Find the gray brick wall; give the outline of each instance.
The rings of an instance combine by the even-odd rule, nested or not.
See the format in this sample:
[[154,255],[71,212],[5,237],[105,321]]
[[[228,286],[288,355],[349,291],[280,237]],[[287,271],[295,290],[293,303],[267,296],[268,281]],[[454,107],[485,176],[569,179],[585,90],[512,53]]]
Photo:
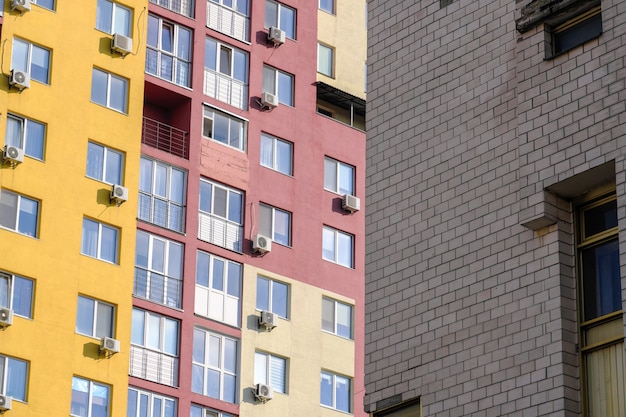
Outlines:
[[368,62],[366,300],[366,410],[372,412],[403,400],[421,397],[424,416],[573,416],[581,413],[573,223],[571,199],[608,179],[615,181],[618,196],[623,295],[626,304],[626,67],[626,3],[618,0],[602,0],[603,35],[553,59],[545,60],[546,25],[539,20],[518,32],[523,10],[536,0],[456,0],[441,9],[439,0],[370,0]]

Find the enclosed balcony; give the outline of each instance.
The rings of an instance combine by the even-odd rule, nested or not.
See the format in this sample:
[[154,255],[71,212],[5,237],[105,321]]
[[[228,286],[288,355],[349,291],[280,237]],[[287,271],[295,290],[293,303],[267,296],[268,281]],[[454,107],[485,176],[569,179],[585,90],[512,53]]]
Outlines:
[[317,92],[317,100],[316,107],[317,113],[335,120],[342,123],[363,131],[365,130],[365,100],[338,89],[322,82],[316,82]]

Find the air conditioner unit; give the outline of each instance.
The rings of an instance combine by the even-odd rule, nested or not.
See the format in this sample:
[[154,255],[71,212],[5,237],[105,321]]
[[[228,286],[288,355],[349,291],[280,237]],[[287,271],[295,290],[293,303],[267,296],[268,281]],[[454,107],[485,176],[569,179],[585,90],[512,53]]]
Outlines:
[[262,311],[260,314],[259,321],[259,325],[265,327],[267,331],[270,331],[277,326],[277,318],[276,314],[268,311]]
[[0,395],[0,411],[5,412],[3,411],[8,411],[12,409],[12,397],[3,395]]
[[24,150],[18,147],[9,145],[5,145],[3,156],[3,162],[10,162],[13,164],[18,164],[24,162]]
[[268,41],[269,41],[273,42],[275,46],[279,46],[285,42],[285,32],[280,29],[276,27],[270,27],[268,31]]
[[17,10],[23,13],[23,12],[30,11],[31,9],[31,1],[29,0],[11,0],[11,11]]
[[104,353],[109,355],[109,356],[116,353],[119,353],[120,349],[120,341],[117,340],[109,337],[105,337],[101,338],[100,353]]
[[127,201],[128,199],[128,189],[120,185],[116,184],[112,186],[112,187],[110,195],[110,200],[112,203],[116,203],[118,206]]
[[11,325],[12,325],[13,319],[13,311],[10,309],[4,308],[0,308],[0,327],[7,327]]
[[269,400],[273,399],[273,390],[271,386],[264,384],[258,383],[256,386],[255,395],[258,400],[264,403]]
[[275,95],[271,93],[267,92],[263,92],[261,98],[261,103],[263,107],[268,107],[266,108],[272,109],[278,106],[279,102],[278,101],[278,97]]
[[113,36],[111,43],[111,47],[112,51],[118,52],[124,56],[132,52],[132,38],[116,33]]
[[257,252],[264,253],[270,252],[271,251],[271,247],[272,241],[271,239],[265,236],[261,235],[255,235],[253,241],[253,250]]
[[349,194],[345,194],[343,197],[342,202],[342,208],[347,211],[354,212],[359,211],[360,209],[360,199],[357,197]]
[[10,76],[9,83],[10,85],[22,90],[30,87],[30,75],[26,72],[15,69],[13,69]]

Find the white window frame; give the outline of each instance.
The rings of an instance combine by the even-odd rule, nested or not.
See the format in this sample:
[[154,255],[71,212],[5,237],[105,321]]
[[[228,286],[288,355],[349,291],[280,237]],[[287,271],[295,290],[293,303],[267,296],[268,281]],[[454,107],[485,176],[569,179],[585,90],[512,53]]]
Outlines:
[[[156,44],[147,43],[146,72],[147,73],[164,80],[187,88],[191,88],[193,45],[193,31],[188,28],[171,21],[162,18],[156,15],[149,14],[148,22],[156,21],[158,26]],[[163,48],[163,28],[165,25],[171,28],[172,32],[172,52]],[[179,49],[181,38],[181,32],[187,32],[189,43],[186,45],[188,57],[184,56]],[[164,73],[162,62],[164,58],[171,59],[171,78],[166,77],[168,74]],[[154,71],[148,69],[152,53],[155,53],[154,60]],[[151,37],[149,31],[147,36]],[[147,42],[151,42],[150,37]]]
[[[324,189],[341,195],[346,194],[355,195],[356,171],[356,167],[354,166],[326,156],[324,160]],[[349,169],[351,172],[351,190],[342,190],[341,188],[343,176],[342,173],[343,169]],[[335,169],[334,168],[335,183],[331,185],[326,184],[332,179],[326,178],[328,164],[333,164]]]
[[[265,236],[267,231],[271,232],[266,236],[271,238],[273,242],[284,246],[291,247],[292,241],[292,213],[288,211],[263,203],[259,203],[259,232]],[[276,214],[281,214],[287,216],[287,241],[285,242],[282,237],[280,239],[276,229]],[[265,217],[265,213],[269,213],[269,219]],[[269,224],[264,224],[269,221]]]
[[[7,121],[5,141],[5,145],[9,145],[16,146],[24,150],[25,155],[35,159],[43,161],[44,159],[44,154],[46,138],[47,126],[43,123],[11,113],[7,113]],[[14,143],[8,140],[11,136],[9,133],[10,120],[17,125],[18,130],[17,134],[19,143]],[[34,131],[37,126],[37,130],[41,130],[41,136],[33,137],[30,133]],[[35,141],[41,143],[32,144]]]
[[[328,226],[323,226],[323,233],[322,246],[323,244],[322,255],[323,259],[349,268],[354,268],[354,259],[355,255],[354,250],[354,235],[350,234]],[[341,260],[344,256],[340,256],[340,238],[350,238],[350,262],[346,263]],[[326,256],[325,252],[324,243],[326,242],[324,236],[324,235],[328,233],[333,233],[333,257],[331,258]]]
[[[152,3],[160,6],[181,15],[192,18],[194,17],[194,13],[195,5],[194,0],[148,0]],[[178,7],[175,6],[178,4]]]
[[[128,112],[129,88],[129,80],[123,77],[118,76],[106,71],[94,67],[92,71],[91,101],[94,103],[118,112],[125,114]],[[105,98],[104,102],[101,102],[94,100],[94,82],[96,73],[100,73],[106,76],[106,85]],[[115,107],[115,105],[111,103],[112,91],[112,79],[123,83],[124,102],[123,103],[122,108]]]
[[191,404],[190,417],[235,417],[234,415],[215,410],[194,404]]
[[[260,164],[265,167],[289,176],[293,176],[293,143],[273,136],[265,133],[261,133],[261,141]],[[278,145],[281,143],[287,145],[289,149],[289,168],[286,170],[281,168],[281,164],[279,162],[279,158]],[[271,155],[268,155],[270,158],[264,158],[264,152],[270,153],[271,150]],[[265,159],[271,159],[271,164]]]
[[[19,38],[13,38],[13,51],[11,65],[11,69],[16,69],[27,73],[30,75],[30,79],[48,85],[50,84],[51,65],[51,50],[42,46],[29,42]],[[45,68],[45,78],[42,79],[39,75],[37,71],[34,71],[33,66],[35,65],[33,61],[33,50],[39,51],[47,55],[47,61],[46,66],[40,68]],[[26,48],[26,67],[22,67],[20,63],[16,63],[15,60],[16,43],[19,43]]]
[[[317,72],[331,78],[334,78],[334,64],[335,48],[322,43],[318,42],[317,55]],[[328,72],[326,68],[322,68],[321,63],[322,51],[326,51],[329,55],[329,63],[330,67]]]
[[[114,337],[116,323],[115,322],[116,310],[114,305],[89,297],[82,295],[78,296],[75,333],[94,338],[110,337]],[[81,311],[81,299],[91,303],[91,328],[89,333],[82,332],[79,328],[79,321],[81,318],[85,318],[87,311]],[[110,331],[105,334],[99,333],[99,325],[103,319],[109,321]],[[110,309],[109,310],[112,316],[103,318],[99,316],[100,310],[100,305]]]
[[[34,280],[6,272],[0,271],[0,285],[5,292],[6,292],[4,301],[0,296],[0,306],[6,308],[13,310],[14,314],[21,317],[32,319],[33,315],[33,311],[35,284]],[[20,306],[16,308],[16,287],[18,287],[22,290],[18,290],[19,296],[17,297],[21,304],[27,304],[27,312],[24,312],[25,307]],[[26,299],[22,297],[28,297]]]
[[56,1],[54,0],[37,0],[31,3],[34,4],[40,7],[53,11],[55,11],[56,7]]
[[[84,391],[77,391],[76,388],[79,384],[83,385],[86,383],[87,402],[85,412],[83,413],[75,413],[71,405],[70,410],[70,415],[77,417],[93,417],[94,395],[95,391],[102,392],[106,392],[106,405],[103,406],[106,410],[106,417],[110,416],[111,394],[111,388],[109,385],[100,383],[84,378],[76,376],[73,376],[72,383],[72,397],[71,404],[74,405],[74,392],[86,392]],[[96,414],[100,417],[99,413]]]
[[[289,284],[263,276],[257,275],[257,286],[256,309],[260,311],[264,310],[269,311],[285,319],[289,319],[290,313],[290,305],[291,287]],[[275,305],[274,290],[274,285],[284,285],[286,288],[286,296],[284,308],[286,314],[281,314]],[[264,305],[259,305],[259,280],[268,281],[268,293],[267,300],[263,300]]]
[[255,351],[254,374],[254,385],[259,383],[271,386],[274,392],[277,392],[285,394],[287,393],[288,373],[288,362],[287,358],[260,351]]
[[[346,339],[353,339],[354,333],[354,308],[352,305],[333,299],[326,297],[322,297],[322,331],[330,333]],[[339,315],[339,307],[347,308],[349,311],[349,335],[346,335],[338,329],[339,325],[339,320],[337,319]],[[330,318],[332,329],[326,328],[324,324],[325,314],[325,305],[331,305],[328,303],[332,303],[332,317]]]
[[[136,233],[137,239],[135,265],[134,295],[156,303],[175,308],[182,308],[182,289],[184,254],[184,248],[183,244],[138,229]],[[145,288],[141,292],[139,289],[138,275],[142,270],[145,274]],[[163,246],[162,258],[156,260],[155,242],[160,242]],[[146,253],[146,265],[138,265],[139,251],[145,249]],[[179,264],[175,266],[173,254],[177,247],[179,251]],[[156,288],[153,282],[159,276],[163,283]],[[147,239],[147,245],[140,244],[140,235]],[[153,289],[157,289],[156,293],[162,296],[156,299],[156,295],[151,293]],[[161,270],[154,268],[155,263],[161,266]]]
[[[205,41],[205,68],[220,74],[226,77],[244,84],[247,85],[249,77],[248,69],[249,65],[249,54],[245,51],[222,42],[214,38],[206,36]],[[237,54],[246,58],[243,64],[243,69],[245,73],[243,79],[239,78],[234,75],[238,72],[235,67],[239,65],[237,58],[236,60],[235,58]],[[215,45],[215,56],[210,59],[215,60],[215,68],[207,67],[207,60],[209,59],[208,46],[209,42]],[[227,71],[224,71],[221,50],[228,50],[229,61],[226,65],[228,66]]]
[[[108,0],[97,0],[96,25],[96,29],[111,35],[116,33],[128,37],[132,37],[133,10],[127,7],[123,6],[116,2]],[[129,17],[126,27],[125,26],[121,32],[116,31],[117,20],[120,19],[119,12],[118,10],[127,12]],[[99,14],[101,9],[100,7],[101,3],[107,3],[111,4],[111,16],[100,16]],[[102,24],[105,24],[109,27],[102,27]]]
[[[127,417],[157,416],[168,417],[177,417],[177,402],[176,398],[171,397],[134,387],[130,386],[128,388],[128,396]],[[142,398],[146,400],[146,406],[145,414],[141,413]],[[131,404],[131,391],[136,396],[133,398],[134,404]],[[135,412],[132,414],[133,407]]]
[[[0,221],[3,221],[2,213],[4,210],[3,197],[10,196],[14,196],[16,199],[15,207],[11,206],[6,206],[12,209],[14,226],[0,223],[0,228],[13,231],[20,234],[37,238],[38,236],[39,223],[40,201],[26,197],[20,194],[9,191],[5,189],[0,189]],[[24,202],[34,205],[36,213],[35,215],[34,230],[26,230],[21,227],[20,223],[24,216],[28,216],[30,213],[25,212],[22,207]],[[12,214],[8,212],[5,214]]]
[[[10,396],[15,400],[26,402],[29,373],[29,362],[24,360],[3,355],[0,355],[0,360],[2,363],[0,377],[1,391],[3,395]],[[18,392],[7,390],[14,385],[9,383],[8,379],[10,375],[12,377],[16,374],[8,371],[10,366],[14,371],[13,364],[18,365],[24,370],[24,373],[19,375],[24,382],[24,384]]]
[[[247,139],[247,120],[239,118],[205,105],[203,109],[203,127],[202,131],[203,137],[232,148],[245,151]],[[227,136],[224,141],[216,137],[216,118],[223,118],[228,120],[228,131]],[[238,145],[235,141],[236,135],[232,135],[235,130],[238,130]]]
[[[350,413],[352,412],[352,378],[327,371],[322,370],[320,378],[321,384],[324,379],[324,376],[331,378],[331,382],[332,396],[330,404],[326,404],[322,402],[323,391],[320,387],[320,402],[321,406],[330,408],[339,411]],[[339,379],[346,381],[348,385],[347,402],[348,400],[348,410],[344,409],[338,408],[337,401],[337,392],[338,388],[337,381]]]
[[335,1],[333,0],[327,0],[327,2],[330,2],[330,9],[326,6],[322,4],[326,1],[322,0],[319,0],[318,2],[318,6],[319,10],[321,10],[333,15],[335,14]]
[[[240,325],[241,295],[243,279],[243,265],[237,262],[220,257],[204,251],[198,250],[196,260],[196,282],[195,307],[195,313],[199,315],[232,325],[236,326]],[[222,266],[222,273],[220,277],[216,276],[216,272],[215,265],[218,261]],[[215,288],[216,284],[215,279],[218,279],[221,284],[221,289]],[[200,269],[204,267],[206,262],[208,267],[206,271]],[[231,266],[233,273],[239,272],[235,276],[231,275]],[[198,282],[202,275],[204,282]],[[236,283],[231,281],[236,279]]]
[[[124,164],[125,164],[124,157],[124,153],[113,149],[104,145],[88,140],[86,176],[93,179],[109,184],[116,184],[123,185]],[[116,181],[110,181],[109,162],[110,154],[115,155],[119,157],[119,167],[117,167],[117,171],[114,175],[119,179]],[[97,148],[102,150],[102,161],[94,166],[90,166],[90,154],[93,146],[93,149]],[[94,170],[100,171],[95,175],[90,175],[90,167]]]
[[[194,340],[192,366],[192,391],[209,397],[236,404],[239,380],[239,340],[231,337],[212,332],[196,327],[194,330]],[[216,373],[219,379],[219,396],[212,396],[209,391],[207,373],[209,372]],[[225,361],[226,353],[225,343],[234,343],[235,352],[231,352],[234,363],[234,369],[226,369]],[[233,386],[233,393],[225,393],[225,378],[232,378]],[[196,354],[197,344],[202,337],[204,354],[203,358],[199,358]],[[213,352],[211,341],[219,342],[218,352]],[[212,364],[211,355],[217,355],[217,365]],[[201,383],[201,392],[195,389],[194,382]],[[198,370],[201,374],[201,380],[196,377],[200,376]]]
[[[252,0],[231,0],[232,6],[229,6],[224,4],[224,0],[209,0],[211,1],[218,4],[223,7],[237,12],[244,15],[248,17],[250,16],[250,1]],[[239,3],[245,5],[245,7],[239,7]],[[247,14],[239,10],[243,9],[247,11]]]
[[[263,71],[263,91],[273,94],[278,97],[279,103],[292,107],[295,107],[295,79],[293,75],[270,66],[264,64]],[[280,94],[283,90],[280,87],[280,83],[279,76],[287,77],[290,81],[289,101],[284,100],[284,94]],[[273,87],[266,84],[266,79],[269,80],[273,77],[272,83]]]
[[[200,182],[206,184],[211,185],[211,198],[209,211],[203,209],[199,207],[200,212],[208,214],[220,218],[243,227],[244,195],[242,191],[224,185],[204,178],[201,178]],[[215,189],[217,188],[226,192],[226,217],[215,213]],[[230,219],[231,194],[235,194],[240,196],[239,219]],[[202,202],[201,193],[202,195],[202,188],[201,186],[199,196]]]
[[[163,315],[134,307],[133,310],[131,344],[137,346],[174,357],[178,357],[180,349],[180,336],[181,324],[179,321]],[[174,342],[175,352],[167,348],[168,342],[173,335],[167,335],[168,328],[167,323],[176,324],[176,333]],[[139,329],[135,328],[136,323],[135,318],[141,315],[143,315],[142,321],[143,325],[141,332],[142,340],[138,342],[136,333]],[[158,346],[154,346],[149,344],[150,337],[155,330],[158,330]],[[154,321],[149,320],[152,318],[158,320],[158,329],[153,329],[153,325]]]
[[[119,228],[102,223],[85,217],[83,219],[83,229],[81,249],[81,254],[107,262],[117,264],[119,259],[119,254],[120,232]],[[86,253],[85,248],[85,222],[90,222],[98,226],[97,237],[97,242],[95,254]],[[103,230],[115,231],[115,242],[114,259],[112,260],[104,258],[102,253],[103,245]]]
[[[138,215],[138,219],[178,232],[183,233],[185,229],[186,195],[187,174],[186,171],[160,161],[142,156],[141,158],[139,196]],[[165,196],[158,195],[156,191],[157,183],[156,179],[157,169],[166,169],[165,188]],[[157,217],[157,207],[155,203],[165,204],[165,212],[164,223],[159,223]],[[150,164],[150,168],[149,191],[144,188],[145,176],[144,164]],[[181,201],[177,201],[173,199],[176,189],[177,185],[181,187]],[[173,181],[173,173],[175,170],[182,178],[182,184]],[[179,220],[170,214],[175,210],[180,213]],[[147,206],[142,203],[146,198],[149,203]]]
[[[266,0],[264,27],[267,29],[271,26],[276,26],[285,32],[287,38],[295,40],[297,36],[297,10],[294,8],[285,5],[279,2],[272,0]],[[267,6],[269,4],[276,4],[276,16],[268,16],[269,12]],[[284,13],[285,10],[290,10],[293,14],[293,21],[286,22],[282,19],[288,19]],[[291,34],[289,30],[287,30],[287,23],[291,23],[293,27],[293,34]],[[275,20],[276,25],[272,25],[269,19]]]

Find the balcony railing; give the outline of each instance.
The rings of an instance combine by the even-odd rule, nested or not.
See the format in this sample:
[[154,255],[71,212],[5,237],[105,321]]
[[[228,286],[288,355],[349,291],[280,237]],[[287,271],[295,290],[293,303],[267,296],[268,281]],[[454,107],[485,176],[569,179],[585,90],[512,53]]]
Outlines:
[[240,109],[245,110],[247,106],[248,86],[240,81],[220,73],[214,71],[210,69],[205,68],[204,81],[204,94],[211,97]]
[[240,253],[242,252],[243,228],[241,225],[231,222],[217,216],[211,214],[199,212],[199,222],[198,239]]
[[144,116],[142,130],[142,143],[152,147],[186,159],[190,158],[189,157],[188,136],[186,132],[158,121],[145,117]]
[[248,31],[249,18],[243,14],[218,4],[208,1],[207,4],[207,27],[244,42],[249,42],[249,29]]
[[169,355],[144,348],[139,346],[131,345],[130,353],[129,370],[130,375],[136,377],[166,385],[178,387],[178,358]]

